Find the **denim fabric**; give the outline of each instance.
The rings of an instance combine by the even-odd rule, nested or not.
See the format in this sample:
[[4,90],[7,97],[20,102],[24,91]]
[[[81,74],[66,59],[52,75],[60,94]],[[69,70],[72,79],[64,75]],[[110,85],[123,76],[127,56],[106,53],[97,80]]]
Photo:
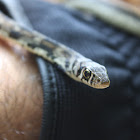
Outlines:
[[[49,91],[54,90],[53,87],[58,89],[51,93],[56,95],[51,99],[54,104],[52,118],[47,120],[45,125],[51,121],[51,126],[46,128],[46,139],[53,140],[103,140],[121,140],[140,139],[139,129],[140,119],[139,121],[140,94],[140,44],[140,40],[136,37],[113,27],[107,24],[95,17],[87,17],[76,11],[69,10],[61,6],[49,4],[49,3],[37,0],[21,0],[23,6],[25,10],[25,12],[34,28],[35,29],[72,48],[85,56],[106,66],[111,82],[110,88],[103,90],[97,90],[74,81],[53,66],[51,65],[50,76],[52,72],[54,76],[52,79],[56,81]],[[47,61],[47,65],[50,65]]]

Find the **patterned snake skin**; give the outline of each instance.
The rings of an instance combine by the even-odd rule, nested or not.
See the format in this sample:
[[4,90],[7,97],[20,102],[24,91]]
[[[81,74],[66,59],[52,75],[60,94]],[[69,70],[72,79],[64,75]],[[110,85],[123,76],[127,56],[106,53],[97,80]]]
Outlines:
[[87,58],[86,58],[80,54],[62,44],[59,43],[35,31],[31,31],[22,27],[12,20],[4,15],[3,13],[0,13],[0,37],[9,39],[14,41],[19,44],[20,44],[20,46],[32,53],[38,55],[42,57],[48,61],[56,65],[65,73],[70,77],[75,80],[83,83],[94,88],[96,88],[101,89],[106,88],[110,85],[110,81],[108,77],[106,68],[103,66]]

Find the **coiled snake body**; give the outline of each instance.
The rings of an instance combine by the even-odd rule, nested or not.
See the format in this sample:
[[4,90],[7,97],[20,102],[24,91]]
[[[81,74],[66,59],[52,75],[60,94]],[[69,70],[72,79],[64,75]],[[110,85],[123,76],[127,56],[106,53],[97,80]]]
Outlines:
[[100,88],[100,89],[108,87],[110,83],[107,73],[106,68],[103,66],[87,58],[86,58],[77,52],[67,47],[66,46],[55,41],[35,31],[30,31],[19,25],[14,21],[11,19],[7,17],[2,13],[0,11],[0,36],[16,41],[16,43],[20,44],[20,46],[34,54],[38,55],[42,57],[52,63],[57,65],[60,69],[70,77],[75,80],[83,83],[94,88]]

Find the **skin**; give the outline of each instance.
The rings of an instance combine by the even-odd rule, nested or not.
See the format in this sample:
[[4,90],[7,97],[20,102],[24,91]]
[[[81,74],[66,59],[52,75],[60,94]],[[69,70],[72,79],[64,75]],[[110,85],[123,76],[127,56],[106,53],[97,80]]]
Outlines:
[[37,65],[35,61],[35,57],[11,42],[6,41],[0,38],[0,71],[1,75],[0,82],[0,133],[0,139],[3,140],[37,140],[39,139],[41,124],[42,114],[43,94],[42,90],[41,81]]
[[[62,69],[62,71],[68,75],[70,77],[75,80],[83,83],[89,86],[94,88],[103,89],[109,87],[110,83],[108,76],[107,71],[105,67],[85,57],[64,45],[57,42],[49,38],[38,32],[34,31],[30,31],[27,29],[21,26],[14,21],[5,16],[3,13],[0,13],[0,34],[3,39],[7,39],[14,42],[19,44],[23,48],[28,51],[32,53],[42,57],[46,60],[50,62],[55,64]],[[86,73],[88,72],[89,74]]]
[[138,0],[123,0],[121,1],[127,2],[134,5],[138,7],[140,6],[140,1]]

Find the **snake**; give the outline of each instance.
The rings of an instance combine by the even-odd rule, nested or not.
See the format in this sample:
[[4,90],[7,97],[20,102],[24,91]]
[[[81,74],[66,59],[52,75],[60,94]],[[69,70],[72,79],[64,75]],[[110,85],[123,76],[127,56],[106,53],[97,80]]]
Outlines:
[[19,24],[11,18],[0,12],[0,37],[11,40],[18,44],[23,48],[31,53],[41,57],[57,67],[61,70],[67,75],[74,80],[82,83],[96,89],[103,89],[109,87],[110,83],[109,77],[106,68],[102,65],[86,57],[72,49],[65,45],[54,40],[49,37],[42,34],[37,31],[31,29],[27,29],[27,28]]

